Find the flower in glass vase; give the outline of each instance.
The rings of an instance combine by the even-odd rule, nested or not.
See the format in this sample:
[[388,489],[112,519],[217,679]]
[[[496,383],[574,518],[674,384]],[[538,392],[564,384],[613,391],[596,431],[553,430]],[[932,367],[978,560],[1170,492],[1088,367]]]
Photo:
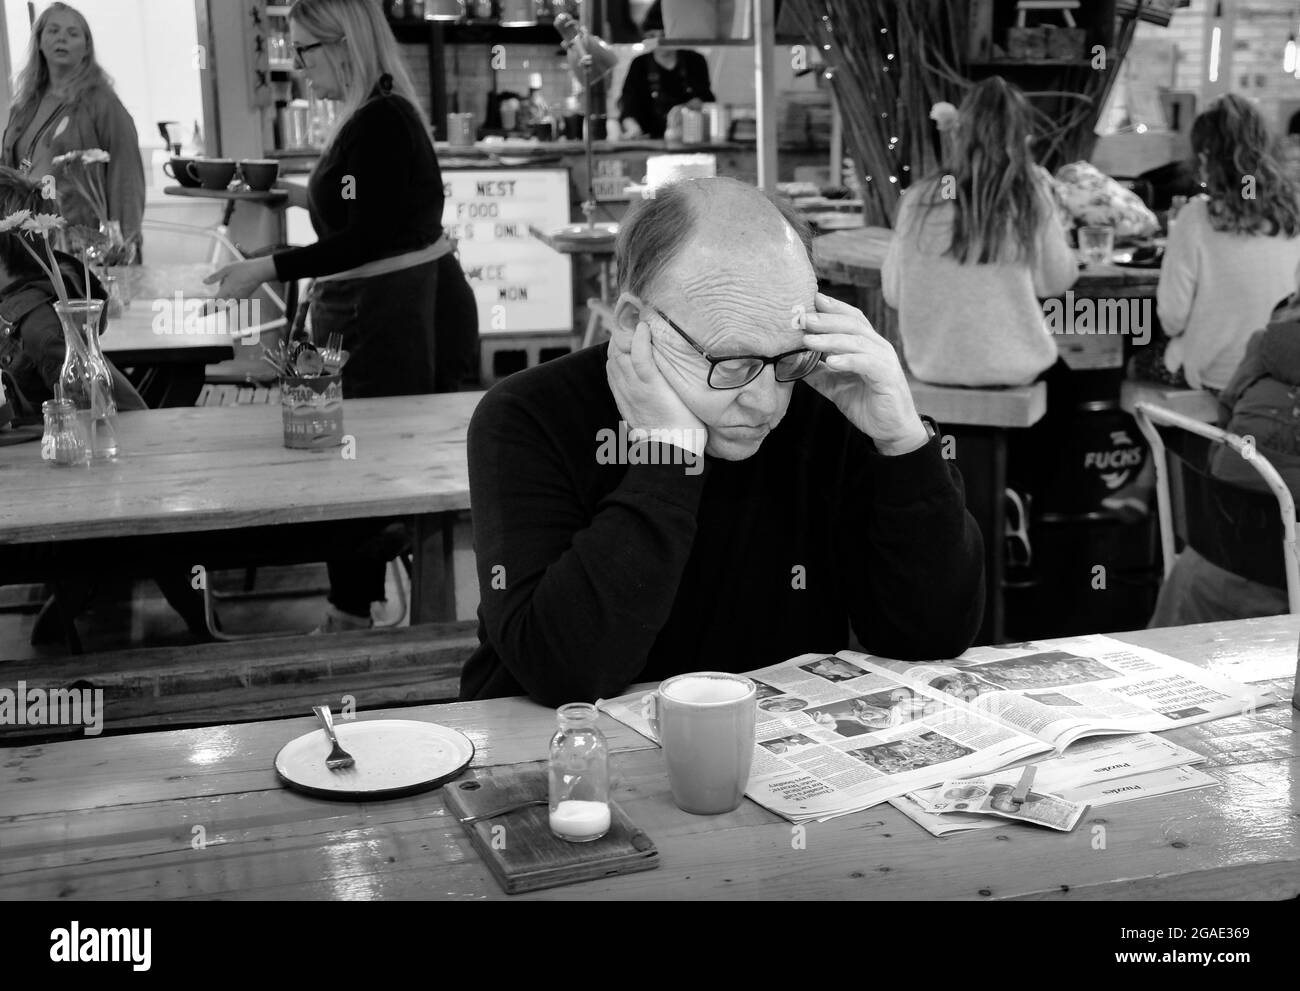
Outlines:
[[99,265],[128,264],[134,257],[134,244],[125,239],[119,222],[109,216],[105,188],[107,165],[111,160],[111,154],[102,149],[93,148],[73,151],[55,157],[53,161],[57,188],[70,188],[80,200],[88,205],[98,225],[98,239],[88,242],[83,239],[83,250],[92,252],[90,262]]
[[112,380],[98,340],[103,301],[89,298],[89,277],[86,284],[87,298],[72,300],[49,237],[65,228],[64,218],[54,214],[36,214],[23,209],[0,220],[0,234],[15,235],[51,283],[58,298],[54,306],[63,328],[66,354],[55,388],[55,398],[72,401],[92,457],[99,459],[117,456],[116,405],[112,390]]

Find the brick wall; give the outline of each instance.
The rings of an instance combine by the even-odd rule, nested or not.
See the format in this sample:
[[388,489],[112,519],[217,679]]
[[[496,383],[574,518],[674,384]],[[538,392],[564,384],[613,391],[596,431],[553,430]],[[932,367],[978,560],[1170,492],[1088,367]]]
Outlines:
[[426,44],[403,44],[401,48],[403,58],[424,112],[431,116],[432,111],[430,89],[430,75],[429,52]]

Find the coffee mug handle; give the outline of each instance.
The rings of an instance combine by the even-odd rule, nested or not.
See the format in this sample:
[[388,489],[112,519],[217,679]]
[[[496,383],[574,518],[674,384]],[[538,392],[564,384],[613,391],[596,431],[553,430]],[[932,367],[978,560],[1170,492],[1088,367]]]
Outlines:
[[171,167],[172,163],[169,161],[162,164],[162,170],[167,177],[174,179],[178,178],[172,170],[171,172]]
[[641,701],[642,715],[649,723],[656,742],[661,742],[660,729],[658,714],[657,693],[649,693],[644,695]]
[[185,165],[185,170],[188,176],[195,182],[200,182],[200,178],[196,170],[194,162],[187,162]]

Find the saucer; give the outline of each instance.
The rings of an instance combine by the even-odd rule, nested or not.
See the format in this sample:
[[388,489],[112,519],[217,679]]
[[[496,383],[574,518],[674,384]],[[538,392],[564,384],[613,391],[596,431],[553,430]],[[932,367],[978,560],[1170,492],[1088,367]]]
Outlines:
[[331,748],[322,728],[289,741],[275,757],[276,774],[287,787],[315,796],[334,799],[384,799],[415,794],[435,788],[460,773],[471,762],[475,747],[464,734],[441,725],[419,721],[387,719],[348,721],[336,718],[335,729],[341,746],[356,759],[352,767],[330,771],[325,762]]

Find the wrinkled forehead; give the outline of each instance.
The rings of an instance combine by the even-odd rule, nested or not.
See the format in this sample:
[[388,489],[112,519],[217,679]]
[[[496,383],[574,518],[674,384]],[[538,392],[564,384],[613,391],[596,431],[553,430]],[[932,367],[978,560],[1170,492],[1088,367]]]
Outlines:
[[817,281],[805,249],[792,229],[788,241],[768,238],[768,244],[709,237],[693,239],[663,273],[656,297],[691,322],[685,328],[705,349],[773,353],[802,347],[802,332],[792,320],[798,309],[813,312]]

